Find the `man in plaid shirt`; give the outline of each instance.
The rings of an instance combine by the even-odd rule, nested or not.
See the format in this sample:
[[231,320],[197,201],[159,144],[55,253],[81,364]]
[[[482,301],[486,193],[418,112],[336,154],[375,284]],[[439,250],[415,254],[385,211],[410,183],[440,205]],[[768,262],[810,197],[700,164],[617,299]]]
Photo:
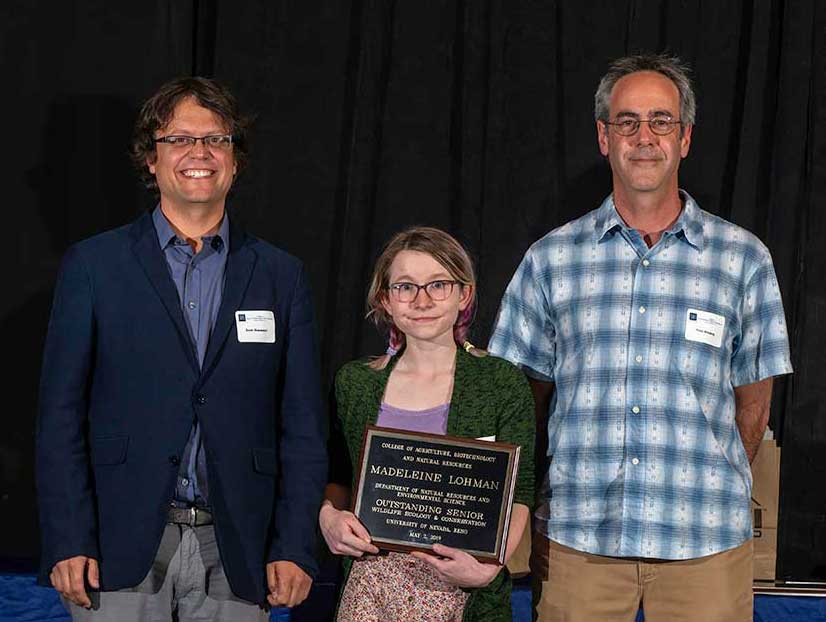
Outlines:
[[547,234],[528,250],[504,296],[488,350],[521,366],[531,379],[541,422],[547,421],[549,463],[536,515],[532,568],[537,619],[575,622],[632,621],[642,603],[647,622],[688,620],[721,621],[752,620],[751,465],[767,425],[773,376],[792,373],[783,308],[769,251],[752,233],[702,210],[688,194],[678,188],[678,167],[689,150],[696,103],[686,68],[675,58],[645,55],[615,60],[595,94],[595,113],[599,147],[612,169],[613,192],[599,208]]

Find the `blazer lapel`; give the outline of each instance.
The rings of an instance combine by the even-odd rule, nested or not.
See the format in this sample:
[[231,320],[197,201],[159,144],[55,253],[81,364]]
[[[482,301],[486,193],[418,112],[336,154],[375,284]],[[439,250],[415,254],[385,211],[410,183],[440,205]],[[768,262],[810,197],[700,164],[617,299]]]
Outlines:
[[225,272],[225,285],[221,303],[213,332],[210,337],[203,365],[203,375],[208,374],[214,366],[226,340],[229,332],[235,322],[235,311],[240,309],[246,291],[256,262],[256,255],[247,245],[247,239],[242,230],[235,225],[231,219],[230,224],[230,245]]
[[133,224],[132,236],[135,240],[132,249],[145,273],[178,331],[181,343],[187,354],[188,359],[196,374],[200,373],[195,353],[195,348],[184,318],[178,294],[169,272],[151,217],[151,213],[148,212]]

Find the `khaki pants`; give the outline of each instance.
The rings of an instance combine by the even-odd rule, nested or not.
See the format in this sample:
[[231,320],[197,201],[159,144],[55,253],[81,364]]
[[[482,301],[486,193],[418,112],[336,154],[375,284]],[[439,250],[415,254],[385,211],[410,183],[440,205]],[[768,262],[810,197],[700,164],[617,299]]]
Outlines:
[[664,561],[606,557],[588,554],[558,544],[535,532],[533,539],[531,566],[533,581],[534,622],[633,622],[642,604],[646,622],[749,622],[753,619],[752,566],[752,540],[732,550],[701,558],[682,561]]

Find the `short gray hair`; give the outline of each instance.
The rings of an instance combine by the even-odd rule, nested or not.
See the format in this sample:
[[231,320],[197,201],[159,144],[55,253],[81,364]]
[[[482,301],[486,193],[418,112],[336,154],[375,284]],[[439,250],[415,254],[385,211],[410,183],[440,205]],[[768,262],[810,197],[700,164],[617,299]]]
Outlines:
[[623,77],[636,72],[649,71],[660,73],[672,81],[678,91],[680,100],[680,118],[683,127],[694,124],[696,113],[696,100],[691,80],[689,76],[690,68],[677,57],[665,55],[643,54],[619,58],[612,62],[608,71],[601,79],[595,95],[595,120],[606,122],[609,118],[609,109],[611,93],[616,83]]

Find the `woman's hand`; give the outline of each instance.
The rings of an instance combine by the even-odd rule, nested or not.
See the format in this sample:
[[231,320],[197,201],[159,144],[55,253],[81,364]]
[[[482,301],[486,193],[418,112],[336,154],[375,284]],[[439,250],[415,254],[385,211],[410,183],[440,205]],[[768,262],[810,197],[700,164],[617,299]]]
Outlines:
[[486,586],[492,581],[503,567],[497,564],[481,563],[464,551],[439,544],[433,544],[433,552],[440,557],[417,551],[413,551],[412,555],[430,565],[441,579],[459,587],[468,588],[477,588]]
[[319,512],[319,524],[324,538],[331,552],[337,555],[347,555],[360,558],[365,552],[375,554],[379,552],[378,548],[373,545],[369,534],[366,529],[352,512],[341,510],[337,510],[329,500],[325,500]]

